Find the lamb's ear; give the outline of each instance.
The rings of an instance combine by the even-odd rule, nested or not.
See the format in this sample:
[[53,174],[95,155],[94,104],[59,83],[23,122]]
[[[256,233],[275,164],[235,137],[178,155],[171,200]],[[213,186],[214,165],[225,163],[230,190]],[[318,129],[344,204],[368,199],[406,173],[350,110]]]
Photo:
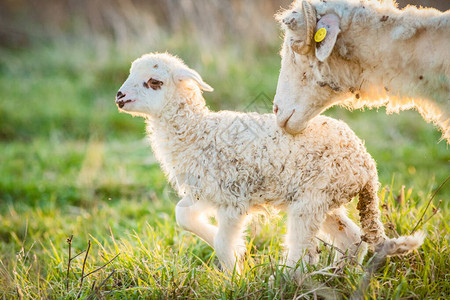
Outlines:
[[328,58],[332,51],[335,45],[337,37],[340,32],[339,24],[340,26],[340,20],[338,16],[334,14],[329,14],[322,17],[317,23],[316,32],[318,32],[321,28],[325,28],[326,32],[325,38],[319,42],[320,38],[320,34],[316,33],[315,37],[316,43],[316,48],[315,53],[318,60],[323,62]]
[[201,77],[196,71],[186,67],[187,68],[181,68],[177,70],[173,76],[175,82],[178,83],[187,80],[193,80],[202,90],[211,92],[212,90],[213,92],[213,88],[203,81]]

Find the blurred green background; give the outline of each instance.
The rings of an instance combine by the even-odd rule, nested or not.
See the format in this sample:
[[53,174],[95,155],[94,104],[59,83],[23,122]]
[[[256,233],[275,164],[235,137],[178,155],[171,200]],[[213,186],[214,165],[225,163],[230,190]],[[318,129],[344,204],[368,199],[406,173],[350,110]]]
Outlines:
[[[133,185],[138,190],[148,190],[150,182],[142,177],[134,181],[129,160],[140,153],[135,163],[141,169],[150,155],[150,149],[141,149],[132,143],[144,140],[144,121],[119,113],[114,104],[115,93],[127,76],[131,61],[144,53],[158,51],[167,51],[179,56],[195,69],[215,88],[214,92],[205,94],[209,106],[214,109],[245,110],[250,103],[262,95],[270,100],[274,97],[280,61],[278,53],[283,37],[272,15],[282,7],[287,7],[291,1],[101,1],[19,1],[0,1],[1,22],[0,75],[1,100],[0,111],[0,134],[2,153],[0,192],[3,208],[10,204],[34,204],[54,195],[57,202],[78,204],[84,200],[80,182],[84,182],[102,196],[123,195],[123,185]],[[349,112],[341,108],[334,108],[324,113],[348,122],[353,130],[365,141],[368,148],[377,161],[382,182],[389,183],[393,177],[400,183],[427,191],[449,173],[449,151],[439,132],[430,124],[426,124],[416,112],[411,111],[393,115],[385,115],[383,110]],[[85,180],[83,167],[93,144],[101,149],[95,149],[96,172],[90,180]],[[115,155],[107,152],[116,150],[117,161],[112,161]],[[442,6],[444,1],[434,1]]]
[[[212,93],[205,93],[206,102],[212,109],[251,110],[253,101],[272,101],[275,92],[280,62],[279,50],[282,42],[282,34],[272,15],[282,7],[288,7],[290,0],[255,1],[217,0],[92,1],[84,0],[77,1],[61,0],[46,1],[2,0],[0,6],[0,271],[4,295],[15,295],[17,278],[11,275],[17,266],[17,252],[35,243],[33,250],[47,265],[50,259],[45,255],[51,248],[65,252],[65,238],[71,234],[78,236],[77,247],[83,247],[89,237],[108,238],[112,232],[121,238],[147,224],[157,224],[157,219],[173,219],[172,210],[177,197],[167,184],[145,140],[144,120],[118,113],[114,100],[116,92],[126,78],[132,61],[145,52],[166,51],[179,56],[216,90]],[[346,121],[366,145],[377,162],[381,184],[396,195],[405,190],[413,206],[423,207],[431,193],[450,173],[450,152],[437,127],[426,123],[415,110],[387,116],[384,109],[351,112],[335,106],[324,114]],[[434,205],[442,198],[441,209],[445,216],[449,211],[450,185],[446,185],[434,200]],[[419,4],[448,10],[450,3],[445,1],[414,1]],[[40,274],[47,274],[46,267],[40,264]]]

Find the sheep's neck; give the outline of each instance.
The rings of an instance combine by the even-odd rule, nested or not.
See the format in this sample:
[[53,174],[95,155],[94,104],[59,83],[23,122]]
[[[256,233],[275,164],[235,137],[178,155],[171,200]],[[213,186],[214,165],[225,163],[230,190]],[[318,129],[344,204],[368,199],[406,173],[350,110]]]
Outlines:
[[[415,27],[418,18],[412,14],[402,13],[398,15],[386,14],[379,11],[374,14],[368,11],[361,16],[355,13],[347,29],[341,32],[341,45],[347,48],[340,51],[344,53],[348,49],[348,59],[357,62],[355,68],[359,73],[358,80],[352,88],[361,89],[361,98],[384,98],[388,95],[391,99],[402,98],[431,99],[438,103],[445,104],[448,100],[448,95],[450,87],[450,65],[447,58],[449,49],[446,41],[450,40],[450,22],[444,19],[449,15],[429,17],[423,16],[423,22]],[[407,27],[399,27],[403,24]],[[405,82],[411,83],[405,86]]]

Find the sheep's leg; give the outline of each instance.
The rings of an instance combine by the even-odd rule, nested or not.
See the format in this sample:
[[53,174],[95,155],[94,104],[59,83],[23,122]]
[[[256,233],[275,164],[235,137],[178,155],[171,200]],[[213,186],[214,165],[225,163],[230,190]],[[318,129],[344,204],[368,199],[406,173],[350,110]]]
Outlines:
[[[304,267],[307,264],[313,264],[317,262],[318,257],[316,236],[322,223],[326,216],[325,211],[321,214],[321,209],[317,208],[315,209],[310,206],[308,211],[295,203],[289,206],[288,211],[287,230],[286,243],[288,250],[286,265],[289,267],[296,268],[301,258]],[[310,204],[314,202],[309,202]]]
[[[362,231],[346,214],[345,208],[343,207],[337,209],[331,213],[327,214],[327,216],[321,227],[321,231],[327,235],[326,240],[333,245],[344,252],[349,256],[355,257],[358,263],[361,263],[367,251],[367,244],[361,240]],[[338,258],[342,257],[342,253],[337,250],[337,256]]]
[[186,197],[177,203],[175,211],[176,213],[176,220],[179,226],[193,233],[198,236],[202,239],[212,247],[213,247],[214,243],[214,239],[218,231],[217,227],[209,223],[206,218],[204,214],[205,208],[201,203],[197,202],[193,202],[190,197]]
[[242,232],[245,222],[245,216],[239,212],[224,208],[217,211],[218,231],[214,241],[214,248],[217,256],[223,265],[228,271],[232,271],[236,265],[237,273],[241,273],[241,267],[239,263],[246,249],[244,240],[242,238]]

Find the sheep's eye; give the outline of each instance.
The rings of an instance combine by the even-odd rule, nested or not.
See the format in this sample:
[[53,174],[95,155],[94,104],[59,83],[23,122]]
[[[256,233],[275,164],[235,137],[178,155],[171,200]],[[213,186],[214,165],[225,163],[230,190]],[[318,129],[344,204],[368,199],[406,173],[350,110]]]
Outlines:
[[143,83],[144,87],[149,88],[151,87],[154,90],[160,89],[163,84],[163,82],[152,78],[151,77],[148,81]]

